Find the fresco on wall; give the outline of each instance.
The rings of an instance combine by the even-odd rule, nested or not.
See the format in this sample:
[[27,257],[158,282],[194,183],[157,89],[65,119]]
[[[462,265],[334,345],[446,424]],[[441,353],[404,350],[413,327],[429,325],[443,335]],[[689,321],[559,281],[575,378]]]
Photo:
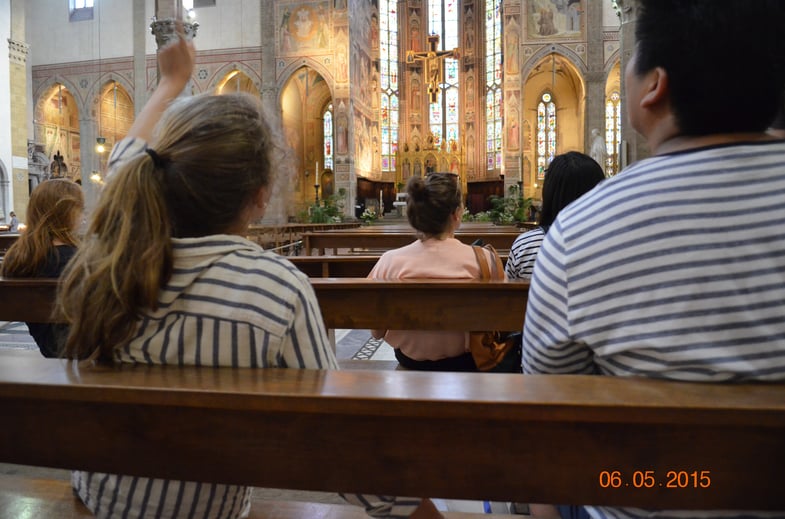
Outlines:
[[298,54],[304,51],[321,50],[327,50],[331,47],[330,38],[329,2],[307,2],[292,4],[281,4],[277,6],[278,16],[277,15],[279,34],[279,50],[281,54]]
[[528,0],[527,5],[528,20],[526,36],[529,41],[536,40],[580,40],[584,40],[585,10],[585,0]]

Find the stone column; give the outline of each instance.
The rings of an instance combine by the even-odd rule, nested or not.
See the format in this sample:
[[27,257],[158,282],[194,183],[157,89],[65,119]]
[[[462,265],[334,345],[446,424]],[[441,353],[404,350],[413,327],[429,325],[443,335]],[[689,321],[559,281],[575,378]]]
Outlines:
[[[592,142],[591,130],[597,128],[601,136],[605,136],[604,112],[606,79],[605,74],[604,51],[602,19],[603,11],[601,2],[587,2],[586,14],[587,46],[586,101],[585,105],[584,144],[585,153],[589,155]],[[601,164],[604,171],[606,164]]]
[[149,97],[147,89],[147,71],[146,48],[146,42],[148,26],[145,11],[146,4],[145,0],[133,0],[132,24],[133,40],[133,53],[134,85],[133,99],[134,101],[134,114],[138,115]]
[[[511,65],[505,62],[503,99],[505,116],[503,132],[504,162],[504,180],[503,197],[511,193],[511,186],[522,190],[523,170],[522,166],[523,144],[522,122],[524,118],[523,89],[520,56],[522,56],[523,28],[525,17],[521,12],[521,0],[508,0],[503,3],[504,18],[509,20],[507,26],[503,28],[503,55],[519,61]],[[485,121],[484,94],[482,100],[479,120]],[[482,153],[478,167],[485,168],[486,153]],[[480,85],[485,86],[485,75],[488,71],[482,66],[482,71]],[[477,133],[487,136],[485,130]],[[479,33],[485,35],[484,26]],[[486,149],[484,142],[480,149]],[[482,87],[478,91],[485,91]],[[510,141],[515,138],[517,142]]]
[[[150,27],[156,39],[157,47],[159,49],[175,38],[176,34],[175,23],[177,16],[181,9],[180,0],[156,0],[156,14]],[[199,24],[195,22],[184,22],[184,29],[185,37],[190,40],[195,38]],[[189,94],[192,90],[190,82],[184,89],[184,94]]]
[[[259,8],[261,39],[261,99],[264,110],[271,115],[278,125],[282,125],[281,115],[282,111],[279,100],[279,93],[276,83],[275,37],[276,31],[274,17],[271,12],[271,6],[262,1]],[[275,165],[272,193],[263,221],[266,225],[282,225],[287,223],[287,208],[291,201],[290,180],[294,174],[290,160],[280,165]],[[278,130],[282,132],[282,127],[278,126]]]
[[27,140],[28,136],[27,103],[27,59],[29,52],[29,46],[25,41],[25,0],[11,0],[11,10],[10,37],[8,38],[9,54],[9,72],[11,123],[11,141],[12,161],[10,174],[11,178],[11,206],[8,211],[14,210],[20,221],[24,221],[27,205],[29,201],[29,184]]
[[636,0],[616,0],[621,9],[620,47],[621,51],[621,110],[625,114],[622,124],[622,140],[620,154],[620,168],[649,156],[650,152],[645,141],[631,126],[627,117],[625,76],[624,71],[633,54],[635,47],[635,30],[638,4]]
[[[97,200],[98,191],[97,186],[91,177],[94,173],[99,173],[102,177],[104,172],[101,169],[101,158],[95,150],[97,134],[97,121],[88,113],[80,113],[80,156],[82,159],[82,183],[85,200],[85,217],[91,215]],[[96,107],[100,110],[100,105]],[[108,149],[105,153],[109,153]]]

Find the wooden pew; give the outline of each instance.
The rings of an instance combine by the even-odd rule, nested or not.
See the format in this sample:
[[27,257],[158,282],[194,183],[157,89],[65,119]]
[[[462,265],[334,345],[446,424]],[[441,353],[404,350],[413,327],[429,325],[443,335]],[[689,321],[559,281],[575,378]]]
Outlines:
[[247,484],[262,487],[479,499],[693,509],[785,509],[780,477],[785,460],[785,384],[692,384],[643,379],[590,376],[537,376],[379,371],[351,371],[212,369],[163,367],[79,368],[76,364],[22,352],[0,351],[0,461],[4,462],[168,478]]
[[[379,251],[402,247],[411,243],[418,238],[413,232],[391,231],[377,231],[349,230],[351,231],[337,231],[309,232],[303,233],[303,255],[324,255],[327,249],[332,249],[334,254],[338,254],[340,249],[367,249]],[[464,243],[470,244],[479,239],[501,251],[506,251],[510,249],[514,240],[521,232],[516,230],[492,232],[488,231],[457,231],[455,237]]]
[[[522,281],[428,280],[383,281],[361,278],[312,278],[311,282],[316,294],[327,329],[355,329],[385,328],[396,329],[479,330],[491,329],[506,330],[521,330],[527,301],[529,283]],[[50,322],[57,285],[57,279],[0,279],[0,321]]]
[[[286,258],[310,277],[367,277],[373,267],[379,259],[380,255],[373,255],[369,254],[359,255],[350,255],[299,256],[289,256]],[[508,255],[505,253],[499,253],[503,263],[507,261]]]
[[0,233],[0,258],[4,255],[8,248],[16,242],[20,235],[16,233]]

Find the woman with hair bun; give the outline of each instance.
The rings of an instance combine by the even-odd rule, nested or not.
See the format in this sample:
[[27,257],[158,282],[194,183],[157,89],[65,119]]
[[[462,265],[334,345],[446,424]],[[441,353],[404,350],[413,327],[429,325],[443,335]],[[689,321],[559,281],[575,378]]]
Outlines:
[[[475,279],[480,277],[480,270],[474,250],[454,237],[454,233],[460,227],[463,210],[463,195],[456,175],[449,173],[433,173],[423,177],[411,177],[406,185],[407,199],[407,216],[410,223],[419,233],[419,239],[406,246],[385,252],[372,270],[368,277],[378,279]],[[382,338],[394,348],[396,359],[406,369],[434,371],[478,371],[469,349],[469,336],[467,332],[435,331],[371,330],[372,336],[377,339]],[[485,250],[489,266],[493,264],[490,253]]]

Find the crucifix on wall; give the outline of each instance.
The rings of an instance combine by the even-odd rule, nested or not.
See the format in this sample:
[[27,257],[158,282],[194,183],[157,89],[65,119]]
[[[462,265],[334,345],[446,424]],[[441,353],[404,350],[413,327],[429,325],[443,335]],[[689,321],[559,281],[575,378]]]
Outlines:
[[428,50],[424,52],[407,51],[406,58],[407,64],[414,64],[416,60],[425,62],[425,76],[428,82],[428,87],[429,99],[431,103],[437,102],[442,83],[444,64],[444,58],[460,59],[460,52],[458,48],[447,51],[438,51],[439,35],[433,34],[428,36]]

